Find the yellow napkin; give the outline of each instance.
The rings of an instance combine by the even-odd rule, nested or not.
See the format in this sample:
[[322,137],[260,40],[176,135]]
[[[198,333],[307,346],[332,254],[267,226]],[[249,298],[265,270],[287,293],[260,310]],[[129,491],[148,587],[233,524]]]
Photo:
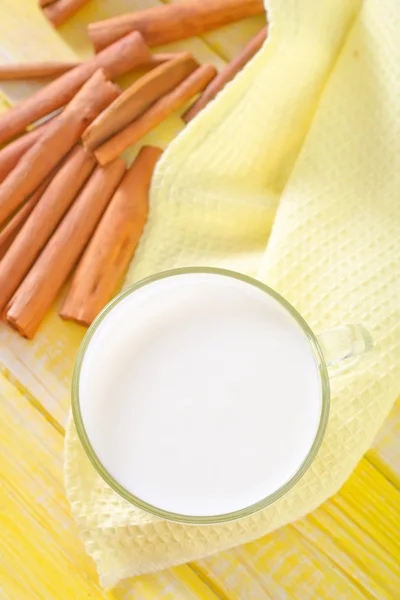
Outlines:
[[247,542],[308,513],[339,489],[372,441],[398,394],[400,381],[400,183],[399,68],[398,37],[400,6],[397,0],[367,0],[361,8],[357,0],[270,0],[268,10],[271,24],[269,42],[234,82],[171,144],[155,174],[151,197],[151,212],[145,234],[128,276],[127,284],[165,268],[186,265],[210,265],[228,267],[259,277],[287,297],[317,332],[346,322],[362,322],[374,335],[376,350],[355,373],[332,380],[332,409],[326,437],[316,461],[300,482],[283,498],[260,513],[241,521],[217,526],[195,527],[165,522],[132,507],[112,491],[93,470],[78,441],[74,425],[70,421],[66,443],[66,486],[72,509],[89,552],[95,560],[103,585],[111,586],[124,577],[161,569]]

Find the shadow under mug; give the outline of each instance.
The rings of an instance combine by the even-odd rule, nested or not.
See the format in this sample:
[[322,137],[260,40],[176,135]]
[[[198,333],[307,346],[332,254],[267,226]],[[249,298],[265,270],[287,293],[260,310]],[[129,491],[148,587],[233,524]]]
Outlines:
[[[191,267],[165,271],[138,282],[115,297],[101,312],[90,327],[80,347],[75,366],[72,383],[72,412],[78,435],[86,454],[94,467],[107,484],[126,500],[136,507],[163,519],[170,521],[197,525],[216,524],[243,518],[263,509],[283,496],[298,482],[314,461],[323,440],[328,420],[330,404],[330,394],[329,377],[339,375],[352,369],[361,356],[372,349],[373,342],[370,334],[362,324],[342,325],[317,335],[311,329],[303,318],[292,305],[274,290],[257,280],[239,273],[223,269],[207,267]],[[285,484],[261,501],[234,512],[209,516],[198,516],[177,514],[149,504],[132,494],[117,481],[104,466],[94,451],[85,428],[80,407],[79,388],[81,368],[85,354],[98,327],[121,301],[143,287],[165,278],[195,273],[200,274],[215,274],[236,279],[257,288],[274,299],[289,312],[302,329],[309,343],[319,370],[322,389],[322,408],[318,427],[314,441],[305,459],[298,470]]]

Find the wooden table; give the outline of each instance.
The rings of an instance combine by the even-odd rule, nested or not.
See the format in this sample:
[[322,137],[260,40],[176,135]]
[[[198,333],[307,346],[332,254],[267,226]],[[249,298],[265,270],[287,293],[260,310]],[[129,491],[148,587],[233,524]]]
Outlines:
[[[161,573],[125,581],[111,592],[100,590],[93,562],[85,553],[71,518],[63,487],[63,435],[69,407],[69,383],[75,354],[83,335],[81,327],[60,322],[55,306],[34,342],[26,342],[1,325],[0,337],[0,600],[67,600],[111,598],[115,600],[192,600],[196,599],[223,600],[362,600],[396,600],[400,596],[400,403],[396,406],[377,440],[340,493],[310,516],[257,541],[213,557]],[[90,51],[84,26],[93,16],[93,7],[88,6],[61,31],[65,42],[44,20],[37,9],[35,0],[2,0],[0,8],[0,60],[74,59],[78,55],[84,58]],[[178,46],[191,49],[202,62],[212,62],[218,66],[235,53],[261,26],[262,19],[253,20]],[[153,143],[166,144],[183,124],[174,117],[147,138]],[[3,86],[2,108],[7,109],[9,99],[16,101],[31,91],[34,84],[12,83]],[[101,16],[122,11],[125,0],[103,0],[97,14]]]

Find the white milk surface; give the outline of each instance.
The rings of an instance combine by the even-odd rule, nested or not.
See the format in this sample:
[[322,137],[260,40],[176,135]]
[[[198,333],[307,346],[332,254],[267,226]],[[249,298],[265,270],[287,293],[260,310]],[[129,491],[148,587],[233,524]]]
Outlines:
[[242,509],[263,499],[278,489],[296,473],[306,457],[315,438],[321,414],[322,394],[319,370],[308,340],[297,322],[276,300],[252,285],[218,274],[190,274],[171,276],[140,288],[117,305],[101,324],[92,339],[83,361],[79,387],[82,416],[89,439],[98,457],[110,474],[131,493],[155,507],[183,515],[206,516],[222,514]]

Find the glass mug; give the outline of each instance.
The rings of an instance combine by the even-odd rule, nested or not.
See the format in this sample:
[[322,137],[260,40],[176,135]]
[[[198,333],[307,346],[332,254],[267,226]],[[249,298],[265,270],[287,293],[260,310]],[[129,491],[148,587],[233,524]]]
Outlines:
[[235,272],[211,268],[183,268],[164,272],[137,283],[112,300],[90,327],[79,350],[72,383],[72,410],[78,434],[86,454],[102,478],[121,496],[137,507],[167,520],[191,524],[214,524],[241,518],[261,510],[282,496],[297,483],[313,462],[323,439],[329,415],[330,394],[328,367],[333,375],[351,369],[360,356],[372,348],[372,337],[362,325],[344,325],[316,336],[294,307],[276,292],[260,282]]

